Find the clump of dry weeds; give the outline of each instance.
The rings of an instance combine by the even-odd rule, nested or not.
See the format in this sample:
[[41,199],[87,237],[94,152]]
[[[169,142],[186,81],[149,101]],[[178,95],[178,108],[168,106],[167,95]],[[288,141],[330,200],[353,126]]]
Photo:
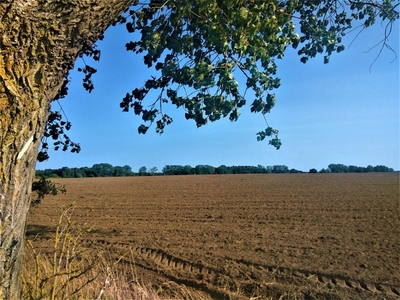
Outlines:
[[[31,300],[48,299],[54,300],[59,299],[91,299],[95,300],[106,299],[131,299],[144,300],[181,299],[196,299],[203,300],[210,299],[200,292],[193,291],[185,286],[172,282],[167,282],[157,287],[141,282],[136,275],[134,264],[120,266],[120,260],[114,261],[110,258],[115,255],[109,255],[100,249],[86,248],[83,242],[84,236],[90,232],[91,227],[82,228],[72,221],[75,203],[62,208],[55,230],[51,254],[44,254],[34,247],[32,240],[28,240],[24,258],[25,260],[22,278],[23,282],[22,298]],[[134,261],[133,257],[130,261]]]
[[[53,300],[60,299],[80,299],[91,300],[112,299],[159,300],[174,299],[197,300],[211,300],[210,296],[202,291],[191,289],[181,284],[171,281],[156,285],[142,282],[138,277],[134,263],[135,259],[133,250],[120,256],[115,260],[116,254],[103,249],[95,249],[84,244],[85,237],[92,229],[86,225],[82,227],[73,221],[75,203],[61,208],[61,212],[58,220],[55,225],[55,230],[51,253],[41,253],[40,249],[36,249],[32,240],[28,240],[25,255],[25,260],[23,272],[23,298],[33,300],[49,299]],[[246,297],[244,290],[237,286],[237,290],[232,291],[231,287],[226,287],[226,295],[229,300],[248,299],[254,300],[258,299],[271,300],[275,297]],[[280,295],[275,299],[284,300],[303,299],[301,295],[289,292]]]

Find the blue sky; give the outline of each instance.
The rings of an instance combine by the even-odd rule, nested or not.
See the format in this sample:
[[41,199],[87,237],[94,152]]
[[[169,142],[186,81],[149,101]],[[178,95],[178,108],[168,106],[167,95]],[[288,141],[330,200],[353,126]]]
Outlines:
[[[190,165],[207,164],[215,166],[224,165],[283,165],[305,171],[311,168],[322,169],[333,163],[362,166],[373,165],[384,165],[400,170],[399,155],[399,59],[390,50],[385,50],[371,68],[380,48],[367,51],[383,38],[383,27],[378,24],[364,32],[353,42],[355,33],[345,39],[346,50],[331,57],[330,63],[325,65],[321,56],[302,64],[294,51],[289,49],[284,58],[278,62],[278,76],[282,79],[281,86],[276,92],[278,103],[268,116],[269,125],[279,130],[283,145],[279,151],[265,142],[257,142],[255,133],[266,128],[262,115],[250,113],[249,105],[242,108],[239,120],[233,123],[226,119],[197,128],[194,122],[185,120],[183,109],[169,108],[169,114],[175,121],[165,129],[164,135],[158,135],[152,127],[146,135],[138,135],[137,130],[141,120],[131,112],[123,113],[119,106],[121,99],[136,87],[141,87],[145,80],[155,72],[145,67],[141,57],[125,50],[125,43],[132,39],[124,26],[111,27],[106,32],[104,40],[98,43],[101,54],[100,62],[91,65],[99,70],[93,77],[95,88],[90,95],[82,87],[82,74],[73,70],[70,75],[69,95],[60,102],[72,126],[68,136],[75,142],[79,142],[83,150],[78,154],[49,150],[50,160],[38,164],[36,169],[91,166],[96,163],[109,163],[113,165],[130,165],[135,172],[142,166],[161,168],[167,164]],[[390,44],[399,56],[399,25],[397,21],[390,37]],[[76,67],[83,65],[82,60],[77,60]],[[54,109],[60,109],[55,102]]]

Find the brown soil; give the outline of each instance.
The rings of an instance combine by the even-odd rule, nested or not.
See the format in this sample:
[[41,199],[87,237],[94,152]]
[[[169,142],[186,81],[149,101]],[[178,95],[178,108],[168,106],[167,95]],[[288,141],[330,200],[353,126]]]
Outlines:
[[61,206],[76,200],[75,219],[78,223],[90,223],[95,229],[85,237],[85,242],[91,246],[101,245],[117,257],[125,253],[131,253],[122,260],[134,264],[139,275],[160,282],[171,280],[202,291],[214,299],[234,297],[240,298],[275,299],[288,295],[288,299],[400,299],[399,240],[399,173],[382,174],[319,174],[176,176],[115,178],[71,179],[55,180],[65,185],[68,194],[47,198],[37,207],[31,210],[28,225],[28,238],[36,237],[34,242],[46,252],[46,244],[53,235],[55,222],[58,218]]

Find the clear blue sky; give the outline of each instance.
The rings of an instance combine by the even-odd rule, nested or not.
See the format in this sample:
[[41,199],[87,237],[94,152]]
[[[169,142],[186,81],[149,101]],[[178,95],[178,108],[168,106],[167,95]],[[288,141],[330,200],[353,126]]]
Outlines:
[[[311,168],[322,169],[333,163],[362,166],[373,165],[384,165],[400,170],[399,153],[399,59],[390,51],[385,49],[370,71],[371,65],[378,54],[378,48],[367,51],[383,38],[383,28],[378,24],[364,32],[352,43],[354,35],[345,39],[346,51],[333,55],[329,64],[325,65],[321,56],[302,64],[295,52],[289,50],[283,60],[279,61],[278,75],[282,79],[280,88],[276,92],[278,103],[268,116],[269,125],[279,130],[283,145],[279,151],[265,142],[256,142],[256,133],[266,128],[262,115],[250,113],[249,105],[241,109],[241,116],[235,124],[227,120],[222,120],[197,128],[194,122],[185,120],[183,109],[170,108],[169,113],[175,121],[165,129],[165,133],[160,136],[151,128],[146,135],[138,135],[137,128],[141,120],[131,112],[123,114],[119,106],[120,100],[135,87],[140,87],[153,71],[145,67],[141,57],[125,50],[125,43],[131,39],[124,26],[112,27],[106,32],[104,40],[98,43],[101,54],[101,62],[91,64],[99,70],[93,77],[95,88],[90,95],[82,87],[82,74],[73,70],[70,75],[69,95],[60,102],[73,126],[68,133],[73,141],[80,143],[82,150],[79,154],[50,150],[50,159],[46,162],[37,164],[37,169],[91,166],[96,163],[109,163],[113,165],[130,165],[135,172],[142,166],[161,168],[167,164],[190,165],[207,164],[215,166],[224,165],[259,165],[270,166],[279,164],[305,171]],[[399,56],[399,23],[397,22],[390,38],[390,44]],[[78,60],[75,67],[82,66],[82,61]]]

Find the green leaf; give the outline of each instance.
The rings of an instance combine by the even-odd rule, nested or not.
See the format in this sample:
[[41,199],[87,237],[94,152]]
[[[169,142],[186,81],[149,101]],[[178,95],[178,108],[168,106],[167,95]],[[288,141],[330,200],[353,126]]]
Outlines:
[[[277,101],[272,91],[280,87],[276,59],[283,59],[288,46],[299,48],[298,53],[301,62],[306,63],[309,59],[320,55],[324,57],[324,63],[328,63],[331,55],[335,52],[339,53],[345,49],[341,42],[342,37],[353,27],[360,26],[366,27],[375,23],[378,18],[392,22],[400,17],[393,1],[384,0],[380,6],[374,5],[367,1],[354,0],[349,4],[333,5],[331,0],[282,1],[244,0],[229,1],[211,0],[169,0],[161,3],[153,1],[150,7],[144,3],[133,8],[125,18],[133,18],[125,24],[128,31],[140,33],[139,40],[126,44],[126,49],[143,55],[145,64],[153,69],[157,75],[148,79],[143,86],[135,89],[122,100],[121,107],[125,112],[132,108],[150,125],[139,128],[143,134],[152,123],[156,123],[156,131],[161,133],[168,122],[163,122],[163,105],[169,102],[178,107],[183,107],[186,119],[193,119],[198,127],[226,116],[235,121],[239,114],[239,108],[246,104],[245,99],[250,93],[255,100],[250,104],[251,112],[265,114],[271,112]],[[267,130],[261,131],[257,134],[257,139],[262,140],[268,136],[272,137],[269,143],[279,149],[281,144],[278,133],[268,126]],[[159,93],[146,104],[143,102],[150,91]],[[246,79],[246,83],[241,87],[235,78],[238,73]],[[89,77],[84,85],[89,91],[93,88]],[[132,104],[132,99],[137,100],[137,104]]]
[[248,14],[249,12],[247,8],[245,7],[241,7],[239,11],[240,17],[245,20],[248,18]]

